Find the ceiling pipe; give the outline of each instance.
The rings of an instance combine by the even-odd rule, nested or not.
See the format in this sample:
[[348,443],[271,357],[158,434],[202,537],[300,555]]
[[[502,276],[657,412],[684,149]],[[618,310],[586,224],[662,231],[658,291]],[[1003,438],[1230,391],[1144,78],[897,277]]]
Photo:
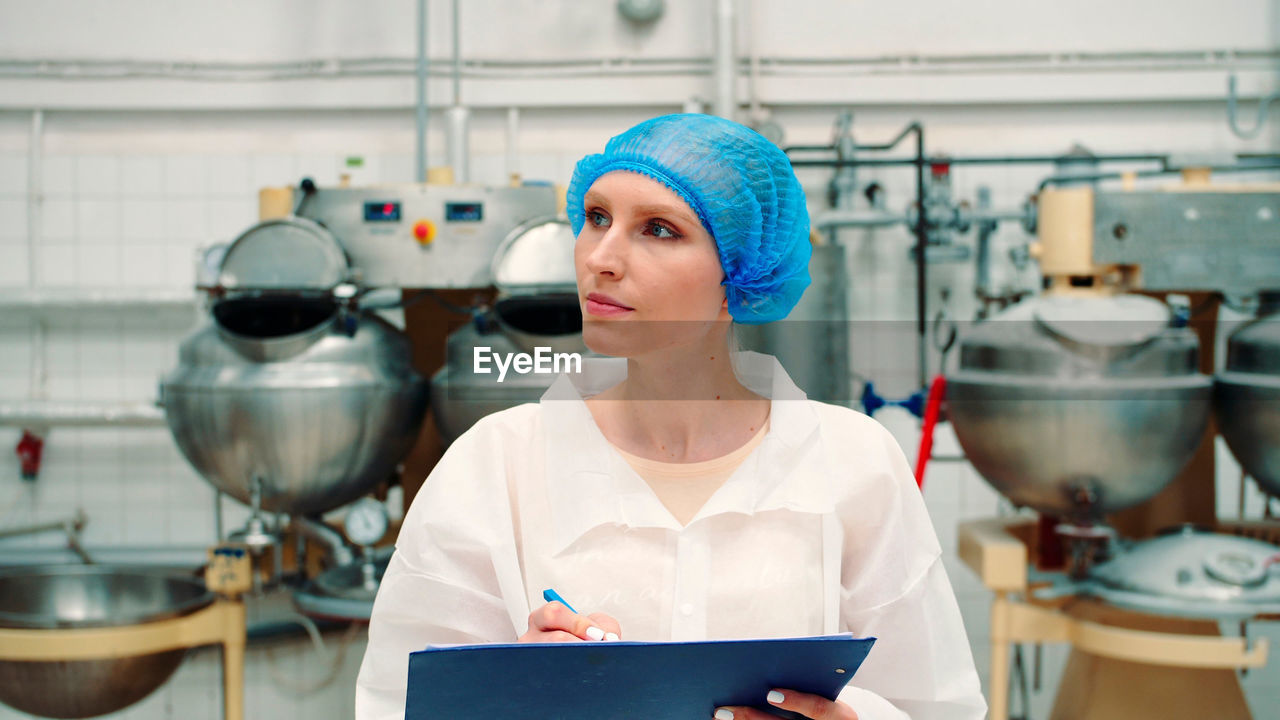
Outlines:
[[453,102],[447,113],[448,150],[449,164],[452,168],[454,182],[460,184],[468,183],[470,166],[469,157],[469,128],[470,110],[461,104],[460,1],[453,0],[452,6],[453,40],[453,67],[452,74]]
[[715,97],[715,114],[730,120],[735,119],[737,107],[736,84],[735,17],[734,0],[716,0],[714,21],[715,51],[713,62],[716,92]]
[[415,157],[415,177],[417,182],[425,184],[427,177],[427,153],[426,134],[428,121],[427,86],[428,63],[427,58],[427,0],[418,0],[417,19],[417,53],[415,69],[416,113]]

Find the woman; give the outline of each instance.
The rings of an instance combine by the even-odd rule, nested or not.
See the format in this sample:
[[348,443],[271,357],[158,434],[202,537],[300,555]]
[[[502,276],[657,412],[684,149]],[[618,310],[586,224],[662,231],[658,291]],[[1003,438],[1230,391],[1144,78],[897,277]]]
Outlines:
[[[578,164],[567,196],[587,347],[612,358],[586,362],[580,376],[560,376],[541,401],[487,416],[451,446],[410,507],[373,610],[368,647],[356,689],[358,719],[402,718],[408,654],[430,643],[661,640],[797,636],[847,632],[880,638],[866,661],[836,702],[779,687],[764,702],[817,719],[980,718],[986,711],[961,619],[941,561],[937,540],[903,454],[890,434],[862,413],[807,400],[773,357],[731,352],[731,322],[758,323],[784,318],[808,284],[809,230],[804,195],[783,152],[756,133],[731,121],[704,115],[670,115],[642,122]],[[715,718],[739,720],[768,717],[756,709],[716,708]],[[555,588],[585,614],[541,600],[544,588]]]

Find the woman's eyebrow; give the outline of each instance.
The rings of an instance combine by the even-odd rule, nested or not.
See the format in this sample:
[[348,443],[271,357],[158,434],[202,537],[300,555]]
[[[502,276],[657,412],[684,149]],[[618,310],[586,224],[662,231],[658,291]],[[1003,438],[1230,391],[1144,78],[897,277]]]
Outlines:
[[599,194],[594,192],[588,192],[584,197],[583,204],[594,204],[606,207],[608,206],[607,200]]
[[638,215],[670,215],[689,223],[699,223],[696,219],[685,210],[677,206],[660,204],[634,206],[633,210]]

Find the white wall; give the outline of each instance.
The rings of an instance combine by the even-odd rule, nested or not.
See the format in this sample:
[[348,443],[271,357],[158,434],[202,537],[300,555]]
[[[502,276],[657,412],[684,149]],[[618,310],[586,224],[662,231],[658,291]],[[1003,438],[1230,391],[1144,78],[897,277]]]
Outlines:
[[[413,179],[412,84],[403,75],[249,82],[145,78],[93,80],[18,77],[26,60],[77,61],[80,72],[93,72],[103,61],[277,63],[306,59],[410,58],[413,53],[413,4],[407,0],[359,3],[285,1],[182,4],[147,0],[101,3],[67,0],[41,3],[0,2],[0,293],[33,288],[190,289],[195,248],[229,238],[255,221],[257,188],[309,177],[332,185],[351,155],[366,159],[354,182],[404,182]],[[794,143],[827,142],[836,112],[852,106],[861,142],[885,141],[911,119],[926,124],[930,153],[1058,153],[1078,141],[1098,153],[1263,151],[1280,149],[1280,122],[1246,143],[1227,130],[1223,98],[1228,70],[1237,68],[1247,94],[1275,86],[1280,3],[1257,0],[1226,2],[925,3],[757,2],[755,33],[743,26],[741,50],[753,35],[761,58],[780,61],[759,83],[761,98]],[[658,26],[637,32],[618,19],[611,2],[464,2],[463,54],[473,62],[462,95],[473,106],[473,180],[493,184],[505,180],[503,123],[507,106],[520,106],[519,168],[527,177],[566,182],[577,159],[639,119],[680,108],[691,95],[711,99],[709,2],[670,3]],[[182,460],[165,430],[53,430],[42,475],[34,485],[19,480],[16,460],[0,461],[0,528],[88,511],[90,546],[203,545],[212,539],[211,489]],[[61,400],[145,400],[176,361],[176,344],[196,322],[191,312],[170,310],[55,315],[48,319],[49,396]],[[954,557],[956,522],[995,514],[999,498],[965,463],[933,465],[925,491],[985,682],[988,594]],[[841,233],[850,255],[851,315],[908,328],[915,303],[905,230]],[[290,667],[299,682],[321,677],[328,665],[301,642],[251,657],[249,717],[345,717],[362,638],[323,701],[301,700],[273,684],[269,668]],[[209,685],[217,677],[214,653],[202,652],[159,694],[120,718],[191,717],[192,707],[212,717]],[[891,396],[914,390],[914,346],[853,338],[853,368]],[[10,312],[0,318],[0,400],[24,399],[30,392],[32,318]],[[956,169],[955,193],[971,200],[979,184],[990,185],[997,208],[1021,204],[1047,167],[1002,166]],[[34,246],[36,274],[27,272],[28,135],[32,108],[44,108],[43,229]],[[625,57],[701,66],[695,74],[647,70],[645,76],[552,77],[551,61]],[[971,316],[972,266],[932,267],[932,302],[949,286],[954,317]],[[1251,673],[1247,685],[1256,709],[1280,703],[1280,672]],[[887,185],[893,209],[904,208],[912,189],[909,172],[881,169],[860,174]],[[431,2],[432,57],[449,57],[448,2]],[[881,415],[913,457],[918,434],[913,419],[890,409]],[[1001,250],[1027,241],[1020,228],[1005,225],[998,234],[997,274],[1019,284]],[[1224,453],[1219,508],[1235,511],[1237,471]],[[805,169],[800,176],[818,211],[829,172]],[[430,157],[444,157],[440,118],[432,116]],[[430,85],[433,102],[449,98],[449,82],[441,76]],[[1045,677],[1052,680],[1066,655],[1050,650]],[[57,543],[48,538],[5,542],[1,550]],[[0,448],[13,447],[18,433],[0,430]],[[1035,702],[1043,709],[1052,699],[1052,684]],[[1250,492],[1247,510],[1259,513],[1260,499]],[[819,61],[802,72],[801,57]],[[939,453],[957,451],[942,438]]]

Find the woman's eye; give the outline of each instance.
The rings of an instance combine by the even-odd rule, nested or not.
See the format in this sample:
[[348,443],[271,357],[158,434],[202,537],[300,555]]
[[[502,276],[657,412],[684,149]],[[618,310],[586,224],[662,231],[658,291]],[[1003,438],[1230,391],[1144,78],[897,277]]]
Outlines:
[[586,212],[586,218],[593,226],[600,227],[604,227],[608,225],[609,219],[601,213],[595,210]]
[[674,239],[680,237],[670,227],[658,222],[651,222],[648,226],[648,231],[654,236],[663,239]]

